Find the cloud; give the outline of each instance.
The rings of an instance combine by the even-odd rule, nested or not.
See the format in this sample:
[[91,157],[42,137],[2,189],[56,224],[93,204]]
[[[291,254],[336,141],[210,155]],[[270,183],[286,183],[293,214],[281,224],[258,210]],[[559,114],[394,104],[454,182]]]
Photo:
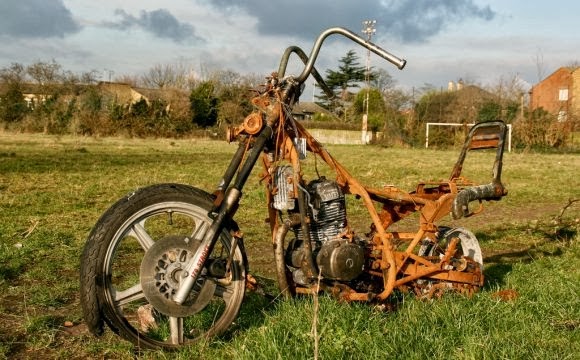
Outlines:
[[411,42],[421,42],[440,32],[452,23],[459,23],[472,18],[476,18],[487,21],[492,20],[497,14],[488,6],[482,8],[476,5],[470,0],[459,1],[453,0],[440,0],[436,1],[424,0],[415,0],[413,1],[392,1],[392,9],[385,9],[385,13],[386,17],[392,19],[385,28],[389,32],[399,36],[401,40]]
[[160,38],[165,38],[170,39],[176,42],[182,42],[186,40],[203,41],[203,39],[195,35],[195,30],[193,26],[189,24],[181,22],[166,9],[161,9],[150,11],[142,10],[137,18],[121,9],[117,9],[114,14],[122,19],[115,22],[105,22],[104,25],[115,29],[126,30],[135,27],[140,28],[155,35]]
[[346,27],[358,33],[362,30],[362,20],[377,20],[377,27],[381,33],[386,33],[405,42],[423,42],[442,31],[450,25],[473,19],[480,19],[486,21],[493,20],[496,14],[489,6],[478,6],[471,0],[379,0],[339,2],[335,0],[299,0],[279,2],[256,0],[214,0],[210,2],[217,8],[235,16],[236,11],[241,10],[258,18],[258,30],[261,34],[280,35],[289,35],[307,38],[312,38],[326,28],[334,26]]
[[64,37],[65,35],[75,33],[81,30],[81,26],[74,20],[70,11],[63,3],[62,0],[22,0],[14,1],[2,0],[0,3],[0,35],[6,35],[19,38],[39,38]]

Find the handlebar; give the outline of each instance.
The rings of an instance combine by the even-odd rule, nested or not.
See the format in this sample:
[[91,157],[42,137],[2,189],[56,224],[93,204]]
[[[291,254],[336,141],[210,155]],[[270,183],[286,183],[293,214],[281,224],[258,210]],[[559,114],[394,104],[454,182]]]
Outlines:
[[[390,62],[398,68],[403,69],[406,63],[406,60],[399,58],[383,49],[371,42],[366,40],[349,30],[339,27],[334,27],[326,30],[321,33],[316,40],[304,69],[301,74],[294,79],[299,83],[303,83],[311,73],[314,67],[315,62],[323,42],[327,37],[333,34],[340,34],[350,39],[374,53]],[[289,52],[286,56],[290,56]]]
[[[286,68],[288,63],[289,57],[292,53],[296,53],[304,63],[306,65],[309,59],[302,49],[296,46],[289,46],[286,50],[282,57],[279,67],[278,71],[278,75],[281,79],[285,76]],[[320,74],[315,67],[313,67],[311,73],[324,92],[331,98],[335,96],[333,92],[328,86]]]

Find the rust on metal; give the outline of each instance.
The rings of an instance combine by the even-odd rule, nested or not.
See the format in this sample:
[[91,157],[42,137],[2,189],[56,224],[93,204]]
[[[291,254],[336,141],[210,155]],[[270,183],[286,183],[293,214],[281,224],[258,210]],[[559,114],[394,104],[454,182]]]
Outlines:
[[[283,110],[283,103],[289,95],[276,86],[280,80],[273,74],[266,89],[251,101],[256,110],[244,120],[243,124],[229,130],[229,140],[245,138],[247,143],[267,125],[275,129],[271,147],[261,157],[264,168],[261,178],[267,190],[266,195],[279,284],[284,287],[283,294],[316,294],[313,279],[318,275],[316,257],[319,250],[315,249],[310,228],[314,219],[308,213],[309,199],[305,189],[307,183],[301,163],[302,156],[297,147],[297,140],[304,141],[306,150],[327,165],[335,176],[334,180],[344,194],[356,196],[361,201],[368,214],[370,231],[365,235],[367,240],[364,251],[365,264],[362,270],[372,284],[365,290],[349,287],[341,281],[323,281],[321,288],[346,301],[385,301],[395,289],[411,290],[424,296],[435,296],[443,291],[454,290],[469,294],[477,290],[483,283],[482,267],[472,259],[460,253],[461,239],[454,237],[447,241],[445,251],[439,256],[418,253],[425,245],[437,246],[439,229],[437,222],[452,213],[455,218],[470,216],[482,211],[482,200],[496,200],[507,194],[500,179],[505,132],[505,126],[501,121],[474,126],[465,142],[451,175],[448,180],[419,182],[414,191],[406,191],[392,185],[376,188],[366,187],[325,149],[302,125]],[[466,155],[470,150],[497,148],[492,181],[487,185],[479,185],[461,175]],[[304,239],[296,264],[296,279],[288,274],[286,250],[289,246],[286,236],[291,232],[299,232]],[[284,215],[274,207],[274,197],[279,196],[279,185],[286,189],[283,195],[296,202],[292,224],[280,222]],[[417,230],[404,232],[390,230],[390,226],[418,212]],[[275,167],[285,163],[293,170],[278,184],[273,175]],[[352,244],[357,238],[349,225],[335,236]],[[469,210],[466,204],[477,200],[480,205],[476,211]]]

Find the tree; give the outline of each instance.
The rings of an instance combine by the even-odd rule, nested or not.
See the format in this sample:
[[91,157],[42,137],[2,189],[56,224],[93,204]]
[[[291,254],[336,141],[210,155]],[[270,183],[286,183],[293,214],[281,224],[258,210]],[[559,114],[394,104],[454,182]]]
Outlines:
[[366,70],[364,66],[360,66],[358,62],[358,57],[354,51],[355,50],[349,50],[345,56],[340,59],[340,63],[338,71],[328,69],[326,72],[327,75],[326,82],[329,87],[334,90],[338,89],[340,92],[340,98],[345,100],[348,94],[347,90],[352,87],[359,87],[358,83],[364,81],[365,79]]
[[36,102],[33,106],[32,116],[32,120],[28,125],[32,131],[36,131],[41,129],[45,133],[61,133],[66,126],[65,122],[70,120],[73,110],[70,106],[59,99],[60,95],[64,92],[63,82],[64,76],[61,65],[52,60],[51,62],[38,61],[26,67],[26,71],[29,77],[33,79],[36,84],[34,91],[36,94]]
[[162,88],[166,87],[175,82],[176,74],[173,69],[170,65],[166,65],[156,64],[145,74],[143,75],[142,79],[145,85],[145,86],[153,88]]
[[204,127],[212,126],[216,124],[218,115],[218,98],[214,96],[214,84],[210,81],[205,81],[200,83],[197,87],[193,89],[190,95],[191,110],[193,114],[192,121],[199,126]]
[[[457,92],[440,91],[433,89],[425,92],[414,106],[413,129],[409,134],[409,141],[416,146],[424,141],[424,135],[425,123],[432,122],[457,122],[455,121],[449,121],[449,116],[448,112],[457,97]],[[441,132],[437,132],[437,134],[431,133],[429,139],[430,143],[436,143],[447,146],[453,144],[453,137],[446,133]]]
[[104,109],[104,99],[103,95],[95,85],[88,85],[79,98],[79,106],[78,117],[75,126],[72,130],[83,135],[108,134],[111,130],[111,126],[105,122]]
[[0,120],[1,120],[7,123],[14,123],[19,121],[23,119],[28,110],[26,102],[24,100],[22,92],[19,87],[14,84],[9,84],[6,93],[0,95],[1,99],[0,104]]
[[127,74],[121,74],[123,75],[116,76],[114,80],[115,82],[120,83],[126,84],[132,87],[136,87],[140,84],[141,80],[139,76]]
[[182,64],[164,64],[166,65],[155,64],[148,72],[142,76],[142,80],[145,86],[153,88],[158,88],[163,89],[167,88],[188,89],[194,84],[190,75],[190,72],[186,66]]
[[386,118],[386,105],[380,91],[374,87],[369,89],[365,89],[359,92],[356,96],[352,107],[357,118],[361,118],[366,110],[365,106],[368,90],[368,124],[369,130],[375,132],[384,126]]
[[12,63],[9,67],[0,69],[0,79],[3,84],[14,85],[17,87],[21,87],[24,82],[26,77],[26,73],[25,69],[23,65],[19,63]]
[[45,62],[39,61],[27,67],[26,70],[28,74],[38,85],[42,87],[52,85],[61,81],[62,79],[61,69],[61,65],[57,63],[53,60],[52,62]]
[[241,75],[236,72],[228,70],[219,70],[211,74],[210,78],[213,79],[216,87],[214,92],[219,102],[219,106],[217,122],[218,127],[224,127],[231,124],[241,122],[247,114],[251,112],[253,108],[249,98],[254,95],[250,90],[264,81],[263,77],[254,74],[246,75]]
[[22,87],[25,80],[26,74],[24,66],[18,63],[12,63],[9,67],[0,69],[0,80],[4,87],[4,93],[0,93],[0,120],[9,123],[19,122],[24,117],[28,110],[27,105],[23,98]]
[[389,74],[387,70],[383,69],[379,69],[379,70],[371,72],[371,86],[378,89],[382,92],[385,93],[393,89],[396,84],[396,80]]
[[[354,88],[359,87],[358,83],[363,82],[365,78],[366,71],[365,67],[360,65],[358,61],[358,57],[354,50],[349,50],[346,55],[339,60],[340,64],[337,71],[329,69],[326,70],[326,77],[325,81],[328,86],[334,93],[336,98],[342,102],[343,112],[345,106],[345,102],[349,101],[351,95],[348,90],[350,88]],[[336,112],[340,104],[335,100],[331,100],[325,93],[316,97],[321,101],[322,105]],[[369,78],[374,79],[374,74],[371,73]]]

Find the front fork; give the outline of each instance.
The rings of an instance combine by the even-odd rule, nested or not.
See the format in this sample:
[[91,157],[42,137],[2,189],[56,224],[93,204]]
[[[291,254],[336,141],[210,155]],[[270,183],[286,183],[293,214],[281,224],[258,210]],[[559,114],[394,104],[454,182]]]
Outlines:
[[[212,251],[227,220],[232,214],[238,205],[242,195],[241,191],[247,180],[266,143],[271,137],[273,132],[271,127],[265,126],[257,137],[253,146],[248,153],[246,159],[238,173],[233,186],[227,190],[217,212],[209,215],[213,216],[213,221],[210,227],[204,235],[201,243],[193,257],[189,260],[185,266],[177,292],[173,295],[173,299],[177,304],[181,304],[186,300],[198,278],[202,270],[204,265]],[[234,172],[230,170],[238,167],[241,162],[242,158],[239,148],[238,151],[232,160],[220,185],[226,187],[233,178]]]

